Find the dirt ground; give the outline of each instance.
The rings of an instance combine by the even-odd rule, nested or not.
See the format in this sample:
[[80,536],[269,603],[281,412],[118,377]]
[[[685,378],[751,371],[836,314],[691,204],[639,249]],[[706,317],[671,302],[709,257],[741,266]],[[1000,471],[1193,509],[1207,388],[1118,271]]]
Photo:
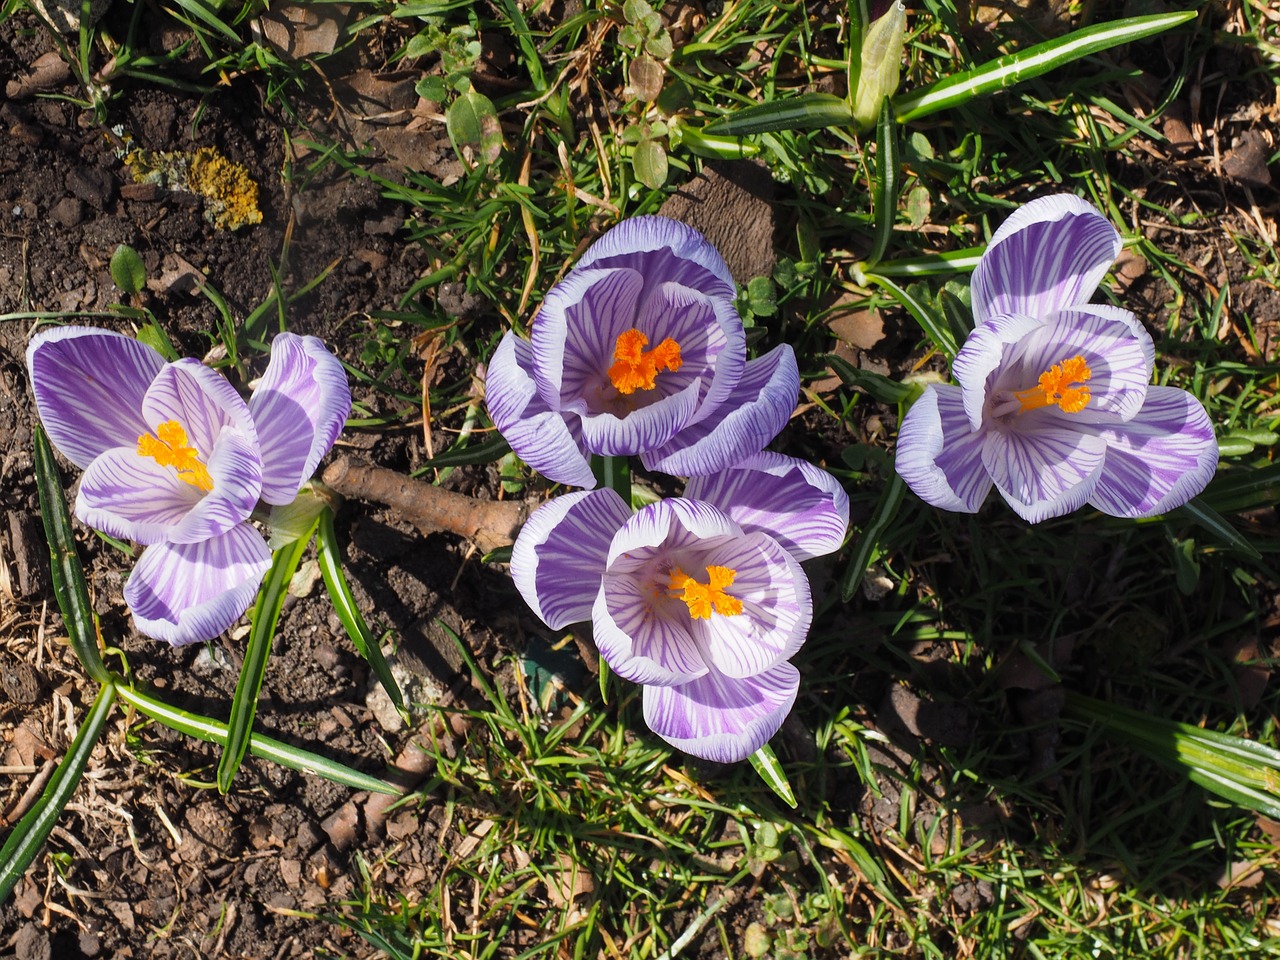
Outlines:
[[[192,281],[196,273],[224,295],[233,316],[245,317],[279,284],[296,290],[329,269],[326,279],[289,307],[289,329],[322,337],[351,364],[360,365],[373,311],[392,310],[429,265],[425,252],[404,240],[405,207],[384,198],[368,180],[327,173],[287,191],[278,172],[290,157],[284,133],[297,122],[269,111],[254,76],[238,78],[216,96],[201,98],[136,84],[114,102],[107,126],[127,131],[135,146],[161,151],[213,146],[248,169],[261,188],[262,224],[231,232],[210,226],[196,197],[133,182],[121,161],[121,142],[70,102],[37,94],[76,92],[69,76],[51,75],[7,92],[0,102],[0,315],[22,311],[103,312],[122,298],[107,270],[110,255],[123,242],[141,252],[151,281],[145,304],[163,319],[181,352],[202,356],[219,313]],[[118,712],[78,794],[50,839],[50,850],[69,853],[73,870],[42,854],[0,912],[0,948],[24,960],[84,957],[307,957],[324,948],[340,955],[367,956],[372,949],[341,928],[298,918],[294,913],[341,900],[358,890],[354,850],[373,862],[392,849],[378,882],[406,889],[428,881],[453,828],[440,808],[422,808],[390,817],[325,780],[250,760],[230,795],[200,788],[213,778],[217,750]],[[23,359],[31,321],[0,320],[0,729],[0,833],[18,818],[67,746],[72,718],[82,716],[94,693],[66,646],[52,596],[32,466],[32,409]],[[521,650],[538,627],[504,574],[481,565],[466,543],[444,534],[425,538],[384,508],[350,501],[338,517],[356,600],[377,627],[396,626],[410,667],[429,678],[427,695],[466,698],[457,651],[436,621],[450,624],[484,665]],[[285,607],[266,681],[258,728],[380,775],[406,744],[410,731],[386,729],[370,706],[368,669],[356,658],[317,578]],[[1130,164],[1112,172],[1164,203],[1214,211],[1245,235],[1275,229],[1276,194],[1264,159],[1275,152],[1276,106],[1267,90],[1232,90],[1216,124],[1173,110],[1163,130],[1172,143],[1145,142],[1146,169]],[[121,594],[126,561],[81,527],[79,543],[104,636],[117,639],[133,673],[177,706],[224,716],[238,676],[241,633],[229,642],[172,649],[133,632]],[[1227,323],[1250,317],[1257,352],[1269,357],[1280,321],[1280,295],[1248,273],[1219,230],[1215,243],[1169,223],[1151,222],[1151,238],[1200,270],[1209,289],[1230,281],[1238,299]],[[427,458],[420,429],[348,432],[338,447],[383,466],[409,472]],[[0,25],[0,78],[30,78],[53,47],[23,14]],[[839,348],[876,369],[901,369],[912,360],[903,318],[888,316],[886,336]],[[1158,313],[1169,297],[1158,275],[1137,267],[1130,294]],[[497,496],[497,475],[476,468],[451,474],[449,485],[474,496]],[[454,163],[438,136],[423,136],[424,165]],[[476,308],[445,291],[430,294],[445,312]],[[387,400],[357,386],[357,399],[372,414]],[[300,119],[323,125],[329,105],[318,99]],[[849,437],[865,438],[878,427],[850,423]]]

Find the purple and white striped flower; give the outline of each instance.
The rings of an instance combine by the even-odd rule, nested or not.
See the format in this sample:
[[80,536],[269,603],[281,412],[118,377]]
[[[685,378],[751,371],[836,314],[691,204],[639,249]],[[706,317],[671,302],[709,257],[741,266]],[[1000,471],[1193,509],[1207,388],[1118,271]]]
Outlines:
[[1031,523],[1063,515],[1087,503],[1112,516],[1135,518],[1157,515],[1182,505],[1203,490],[1215,472],[1219,450],[1204,406],[1185,390],[1150,384],[1155,351],[1150,335],[1129,310],[1088,301],[1122,247],[1119,233],[1097,209],[1072,195],[1039,198],[1018,210],[996,231],[975,272],[971,288],[975,326],[951,367],[959,386],[931,384],[907,412],[899,432],[896,463],[899,474],[924,501],[945,509],[976,513],[993,485],[1018,514]]
[[488,410],[495,426],[522,459],[549,479],[570,485],[594,487],[589,455],[639,455],[647,468],[685,476],[711,474],[761,450],[782,428],[795,407],[799,386],[797,361],[786,344],[753,361],[746,360],[744,326],[734,306],[735,284],[719,252],[696,230],[666,217],[644,216],[624,221],[601,237],[548,293],[534,322],[530,342],[508,332],[489,364],[486,385]]
[[169,363],[158,352],[131,337],[101,329],[66,326],[36,336],[27,347],[27,362],[37,409],[52,444],[84,472],[74,508],[78,519],[110,535],[148,545],[123,591],[139,631],[177,645],[213,638],[232,624],[249,605],[270,562],[269,545],[249,521],[259,500],[276,507],[291,503],[341,431],[352,404],[344,370],[319,339],[282,333],[273,340],[269,365],[247,404],[223,376],[192,358]]
[[520,533],[512,553],[511,570],[515,584],[537,615],[553,629],[590,619],[598,649],[615,674],[643,685],[644,720],[655,734],[692,755],[725,763],[748,758],[776,732],[794,704],[800,675],[788,660],[806,640],[812,611],[809,583],[799,562],[838,549],[847,528],[848,500],[835,478],[810,464],[766,451],[714,476],[691,479],[684,497],[659,501],[634,512],[612,488],[579,492],[556,497],[535,512]]

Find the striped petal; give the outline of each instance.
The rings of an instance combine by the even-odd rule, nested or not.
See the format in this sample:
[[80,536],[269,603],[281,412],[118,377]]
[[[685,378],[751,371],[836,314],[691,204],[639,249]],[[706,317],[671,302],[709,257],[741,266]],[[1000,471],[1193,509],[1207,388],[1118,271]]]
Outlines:
[[1005,499],[1020,516],[1032,523],[1069,513],[1088,501],[1101,474],[1106,451],[1106,443],[1101,437],[1064,426],[1046,418],[1040,418],[1032,426],[1029,422],[1043,411],[1034,411],[1023,418],[1028,427],[1018,431],[991,430],[986,432],[982,452],[982,463]]
[[971,287],[975,325],[999,314],[1020,314],[1045,319],[1056,310],[1087,303],[1122,248],[1120,234],[1094,206],[1074,196],[1065,194],[1039,198],[1019,208],[996,230],[973,275]]
[[702,557],[700,565],[727,567],[735,572],[734,580],[725,592],[742,602],[741,612],[729,616],[714,611],[708,619],[689,619],[689,628],[713,669],[731,678],[742,678],[759,674],[794,654],[804,643],[812,619],[812,606],[808,579],[795,558],[767,534],[759,533],[728,541]]
[[1213,477],[1218,461],[1218,448],[1210,418],[1198,400],[1186,391],[1173,387],[1149,386],[1146,401],[1136,417],[1100,432],[1107,445],[1105,466],[1088,502],[1104,512],[1116,516],[1133,518],[1159,515],[1182,505],[1202,491]]
[[522,528],[512,551],[510,569],[516,586],[534,612],[554,630],[590,618],[612,538],[631,515],[631,509],[614,490],[605,489],[561,495],[536,510]]
[[748,458],[733,468],[710,475],[692,477],[685,486],[684,496],[689,499],[706,501],[717,507],[746,531],[767,533],[800,561],[834,552],[842,544],[848,525],[848,497],[840,483],[829,473],[805,461],[765,450]]
[[152,348],[130,337],[106,330],[67,325],[35,336],[27,347],[26,358],[38,413],[52,444],[75,465],[84,469],[98,456],[111,448],[132,445],[149,429],[141,410],[148,386],[165,365],[163,357]]
[[532,358],[530,368],[539,392],[549,406],[556,409],[572,408],[583,414],[610,410],[609,399],[614,392],[607,376],[620,335],[636,326],[640,292],[644,281],[633,269],[576,269],[548,292],[531,330]]
[[326,348],[319,338],[282,333],[272,341],[270,363],[247,404],[258,433],[263,471],[261,499],[271,505],[283,505],[291,502],[305,481],[309,479],[341,433],[352,405],[347,378],[340,362]]
[[974,513],[980,508],[992,486],[991,477],[983,463],[984,431],[973,429],[965,410],[962,390],[954,385],[929,385],[920,397],[912,404],[900,425],[895,458],[895,469],[915,494],[930,505],[947,510]]
[[624,220],[603,235],[580,259],[576,268],[625,266],[638,272],[653,284],[672,282],[733,301],[736,291],[732,275],[719,252],[701,233],[681,222],[660,216],[640,216]]
[[596,483],[577,425],[577,417],[570,420],[548,407],[539,395],[531,375],[532,351],[530,344],[513,333],[507,333],[490,361],[486,376],[486,402],[492,422],[519,457],[540,473],[555,482],[590,488]]
[[684,752],[703,759],[725,763],[736,762],[750,757],[777,732],[794,704],[799,687],[799,673],[793,665],[784,661],[764,673],[743,679],[732,679],[712,669],[699,678],[677,686],[646,686],[643,693],[643,710],[646,723],[655,734]]
[[629,572],[648,560],[639,559],[653,548],[660,546],[671,551],[680,551],[690,548],[698,548],[703,542],[714,538],[742,536],[742,528],[721,511],[711,504],[685,498],[668,498],[648,505],[631,516],[615,536],[609,548],[607,563],[611,570],[623,569],[622,563]]
[[972,429],[980,431],[986,419],[991,392],[1016,344],[1032,334],[1041,324],[1037,318],[1024,315],[1001,315],[989,319],[976,327],[969,335],[952,363],[952,374],[963,390],[963,404]]
[[1091,375],[1087,382],[1091,395],[1088,405],[1076,414],[1057,412],[1057,416],[1081,423],[1111,423],[1117,419],[1126,420],[1134,416],[1143,405],[1154,362],[1154,345],[1150,336],[1132,313],[1119,307],[1092,304],[1085,307],[1060,311],[1018,344],[1016,355],[1001,371],[997,388],[1014,392],[1035,387],[1040,376],[1056,364],[1078,355],[1086,361]]
[[191,445],[207,457],[223,428],[232,428],[251,441],[256,450],[258,445],[258,434],[248,407],[235,389],[225,377],[193,358],[184,358],[167,365],[159,372],[150,385],[143,402],[142,412],[151,430],[168,421],[177,421],[183,428]]
[[270,553],[262,536],[251,525],[243,524],[218,537],[192,544],[160,544],[148,548],[131,573],[123,594],[140,632],[177,646],[213,638],[231,626],[252,603],[262,578],[270,565]]
[[[204,495],[200,489],[179,479],[174,469],[160,466],[153,458],[138,456],[136,446],[111,449],[90,463],[83,475],[77,496],[75,514],[82,522],[111,536],[144,544],[154,544],[168,540],[171,532],[179,526]],[[239,520],[247,518],[247,511]]]
[[599,651],[614,672],[625,679],[638,683],[663,685],[681,683],[705,673],[707,668],[698,644],[689,630],[689,618],[683,604],[655,594],[653,576],[606,574],[596,598],[592,613],[593,637]]
[[742,376],[724,402],[715,409],[710,417],[684,429],[662,447],[641,452],[645,468],[685,476],[707,475],[732,467],[761,450],[776,437],[794,410],[799,391],[799,373],[794,353],[789,344],[783,344],[761,357],[747,363]]

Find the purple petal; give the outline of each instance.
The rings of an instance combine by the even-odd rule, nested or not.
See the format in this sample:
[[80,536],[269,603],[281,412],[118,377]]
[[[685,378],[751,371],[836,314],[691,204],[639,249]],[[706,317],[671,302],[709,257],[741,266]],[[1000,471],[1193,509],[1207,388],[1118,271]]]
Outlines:
[[707,672],[707,667],[698,644],[690,631],[687,610],[682,603],[656,594],[653,578],[645,575],[606,575],[595,601],[592,613],[593,638],[600,653],[614,672],[623,678],[640,684],[666,684],[681,683]]
[[272,342],[270,363],[247,404],[258,432],[263,470],[261,499],[271,505],[289,504],[340,435],[351,408],[351,394],[343,367],[318,338],[281,332]]
[[800,561],[834,552],[842,544],[848,525],[848,497],[840,483],[829,473],[805,461],[764,450],[732,468],[711,475],[691,477],[685,488],[684,497],[712,503],[749,533],[766,532]]
[[606,557],[613,537],[631,515],[631,509],[614,490],[606,489],[561,495],[538,508],[521,529],[511,555],[510,571],[517,588],[535,613],[554,630],[589,618],[606,565]]
[[808,579],[795,558],[767,534],[758,533],[728,541],[702,558],[700,566],[718,565],[734,570],[736,576],[726,592],[742,602],[742,612],[732,615],[714,613],[706,620],[690,620],[690,629],[712,668],[731,678],[742,678],[759,674],[794,654],[804,643],[812,619],[812,605]]
[[963,389],[964,407],[972,429],[979,430],[984,425],[991,390],[1011,352],[1011,346],[1031,335],[1040,325],[1039,319],[1023,315],[1003,315],[994,317],[976,326],[967,338],[952,364],[952,375]]
[[672,745],[696,757],[724,763],[736,762],[747,758],[766,743],[780,727],[793,706],[799,687],[799,673],[791,663],[782,662],[765,673],[744,679],[732,679],[712,670],[699,678],[677,686],[645,686],[643,696],[644,718],[651,730]]
[[1142,409],[1131,420],[1100,431],[1108,445],[1103,472],[1088,502],[1109,515],[1132,518],[1151,516],[1172,510],[1199,494],[1213,477],[1218,461],[1218,448],[1209,416],[1199,401],[1185,391],[1174,387],[1150,386]]
[[184,358],[165,366],[152,381],[144,398],[142,412],[152,432],[160,424],[173,420],[182,426],[191,445],[207,457],[223,428],[231,427],[252,440],[256,449],[257,433],[247,406],[236,390],[222,375],[192,358]]
[[1064,426],[1044,415],[1045,411],[1034,411],[1023,416],[1023,430],[987,430],[982,451],[982,462],[997,487],[1015,512],[1031,523],[1066,514],[1084,504],[1092,494],[1101,473],[1107,444],[1098,436]]
[[1106,305],[1089,305],[1083,308],[1061,311],[1018,343],[1016,361],[1006,364],[999,376],[999,386],[1013,392],[1036,387],[1039,377],[1054,365],[1076,356],[1083,357],[1090,369],[1092,377],[1086,382],[1092,396],[1086,407],[1077,413],[1057,412],[1057,416],[1080,423],[1108,423],[1133,417],[1142,406],[1150,379],[1154,358],[1154,346],[1150,336],[1129,311]]
[[[625,220],[604,234],[580,259],[576,268],[624,266],[636,270],[650,283],[674,282],[706,294],[734,300],[736,290],[731,273],[717,249],[698,231],[678,221],[659,216],[640,216]],[[644,292],[645,299],[650,292],[647,288]]]
[[664,372],[657,377],[657,389],[666,395],[677,392],[696,380],[700,383],[698,411],[690,422],[696,422],[725,400],[741,378],[746,360],[745,335],[742,322],[730,304],[714,301],[697,291],[672,283],[660,285],[642,309],[639,321],[641,330],[648,334],[651,345],[670,338],[680,345],[682,365],[678,371]]
[[540,473],[555,482],[590,488],[596,483],[585,448],[568,421],[559,413],[548,408],[539,395],[529,372],[532,356],[531,346],[513,333],[507,333],[490,361],[486,377],[486,402],[492,422],[519,457]]
[[662,448],[642,453],[642,461],[648,469],[686,476],[708,475],[730,467],[763,449],[780,431],[794,410],[799,390],[798,368],[791,346],[784,343],[762,357],[747,363],[741,379],[727,398],[708,418],[681,431]]
[[[139,456],[135,446],[110,450],[97,457],[85,470],[77,497],[75,513],[82,522],[111,536],[147,544],[159,543],[169,539],[170,533],[178,527],[203,496],[202,490],[179,479],[174,469],[160,466],[153,458]],[[247,510],[240,520],[247,518]]]
[[693,419],[698,408],[701,385],[697,381],[687,385],[682,392],[633,409],[621,416],[608,412],[582,416],[581,423],[584,444],[590,452],[612,456],[643,454],[666,444],[674,437]]
[[982,461],[985,432],[972,428],[964,407],[963,394],[960,387],[934,384],[929,386],[911,406],[900,425],[895,460],[896,470],[911,489],[925,502],[942,509],[972,513],[980,508],[991,488],[992,481]]
[[636,326],[639,295],[644,279],[632,269],[587,270],[576,269],[549,291],[532,326],[531,336],[532,352],[531,362],[526,364],[541,396],[550,409],[562,409],[573,403],[581,413],[595,413],[606,409],[608,399],[614,392],[608,377],[619,335]]
[[699,547],[703,541],[721,537],[742,536],[742,528],[711,504],[684,498],[668,498],[648,505],[631,516],[614,537],[609,549],[607,564],[611,570],[616,570],[621,562],[629,570],[634,569],[646,553],[659,546],[672,551]]
[[249,606],[270,563],[270,553],[261,535],[251,525],[243,524],[218,537],[193,544],[159,544],[148,548],[135,566],[123,594],[132,611],[139,632],[178,645],[212,639],[232,625]]
[[1088,302],[1123,246],[1118,232],[1096,208],[1077,197],[1063,194],[1039,198],[1019,208],[995,232],[973,275],[971,287],[975,325],[1000,314],[1022,314],[1041,319],[1058,310]]
[[27,349],[27,362],[38,413],[52,443],[65,456],[82,470],[107,449],[134,444],[149,428],[142,414],[143,399],[148,386],[165,364],[163,357],[152,348],[132,338],[106,330],[69,326],[52,329],[33,338]]

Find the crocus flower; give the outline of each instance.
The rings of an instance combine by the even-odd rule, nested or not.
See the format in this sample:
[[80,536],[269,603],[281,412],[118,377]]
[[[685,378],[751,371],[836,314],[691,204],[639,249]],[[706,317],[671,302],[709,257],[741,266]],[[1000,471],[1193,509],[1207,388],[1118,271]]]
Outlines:
[[750,756],[776,732],[795,702],[800,674],[788,660],[803,644],[811,621],[811,591],[800,561],[832,551],[843,541],[849,501],[838,483],[827,472],[792,458],[764,451],[719,474],[690,480],[684,497],[658,501],[634,513],[612,488],[572,493],[552,499],[533,514],[520,533],[512,553],[511,572],[518,588],[537,615],[553,629],[590,619],[598,649],[615,674],[643,685],[643,710],[647,725],[666,741],[697,757],[730,763]]
[[734,307],[734,281],[718,251],[694,229],[664,217],[648,216],[626,220],[602,236],[545,298],[527,341],[509,332],[490,361],[486,383],[488,409],[496,427],[521,458],[549,479],[570,485],[594,487],[589,455],[639,455],[647,468],[685,476],[714,473],[762,449],[786,423],[798,397],[798,370],[792,349],[786,344],[753,361],[746,361],[744,326]]
[[1217,467],[1217,445],[1207,411],[1193,396],[1181,389],[1150,384],[1155,350],[1151,338],[1133,314],[1119,307],[1088,302],[1121,248],[1120,234],[1094,207],[1071,195],[1040,198],[1019,209],[996,231],[974,274],[971,287],[975,326],[951,367],[959,386],[931,385],[911,407],[901,425],[896,463],[899,474],[924,501],[945,509],[976,513],[993,484],[1016,512],[1030,523],[1062,515],[1088,503],[1107,514],[1129,518],[1152,516],[1180,506],[1204,489]]
[[112,536],[148,545],[123,591],[139,631],[177,645],[215,637],[233,623],[249,605],[271,560],[267,542],[249,520],[260,499],[270,505],[289,505],[339,435],[351,406],[344,369],[317,338],[282,333],[273,340],[269,365],[247,404],[222,375],[191,358],[168,363],[156,350],[130,337],[105,330],[66,326],[36,336],[27,349],[27,361],[38,412],[53,445],[84,472],[74,508],[78,519]]

